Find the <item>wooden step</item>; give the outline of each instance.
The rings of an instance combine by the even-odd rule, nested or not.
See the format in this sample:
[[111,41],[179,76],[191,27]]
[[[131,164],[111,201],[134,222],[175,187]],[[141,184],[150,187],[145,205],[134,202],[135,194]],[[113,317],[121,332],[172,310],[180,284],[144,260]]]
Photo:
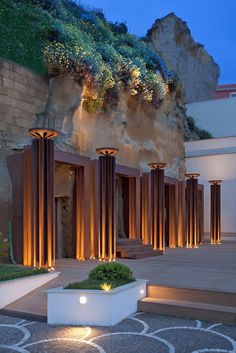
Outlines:
[[147,287],[147,296],[149,297],[161,299],[187,301],[201,303],[211,304],[236,307],[236,293],[217,291],[202,290],[198,289],[188,288],[179,288],[154,284],[149,284]]
[[150,245],[146,245],[140,244],[135,245],[131,244],[126,244],[128,245],[119,245],[116,247],[117,251],[126,251],[133,252],[143,250],[151,250],[154,248]]
[[152,245],[148,244],[143,244],[143,240],[141,239],[133,239],[123,238],[117,240],[116,250],[117,252],[117,256],[122,258],[133,259],[139,259],[149,257],[158,256],[163,254],[163,252],[156,250],[153,249]]
[[163,254],[161,251],[157,250],[143,250],[139,251],[131,252],[126,251],[122,253],[122,258],[133,259],[140,259],[150,257],[159,256]]
[[180,300],[163,299],[150,297],[146,297],[138,302],[138,310],[140,311],[149,312],[166,315],[176,316],[188,318],[208,321],[213,322],[219,322],[227,324],[236,324],[236,307],[220,305],[205,303],[195,302]]
[[133,244],[132,245],[142,244],[141,245],[143,244],[143,240],[141,239],[136,239],[124,238],[121,238],[117,239],[117,243],[116,241],[117,246],[129,245]]

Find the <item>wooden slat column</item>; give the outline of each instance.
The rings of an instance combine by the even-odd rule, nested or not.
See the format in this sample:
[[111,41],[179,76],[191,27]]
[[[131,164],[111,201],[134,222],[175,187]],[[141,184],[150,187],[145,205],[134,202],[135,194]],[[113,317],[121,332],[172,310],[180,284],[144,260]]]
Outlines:
[[84,196],[84,168],[80,167],[78,167],[77,169],[76,167],[75,182],[75,215],[76,213],[75,222],[75,244],[76,252],[75,250],[75,255],[76,259],[81,260],[85,260],[84,247]]
[[221,242],[221,185],[220,185],[222,181],[220,180],[210,180],[211,187],[211,216],[210,221],[211,219],[210,226],[210,230],[211,244],[220,244]]
[[100,154],[99,161],[99,173],[100,195],[99,199],[100,209],[100,221],[99,244],[99,258],[103,260],[111,260],[115,259],[116,255],[116,223],[115,200],[115,166],[116,160],[115,156],[118,152],[118,149],[112,148],[99,148],[95,151]]
[[168,197],[167,202],[168,200],[168,211],[166,208],[166,211],[169,217],[168,216],[167,222],[165,222],[166,225],[168,221],[169,239],[169,246],[170,248],[174,248],[178,246],[177,226],[177,194],[175,185],[169,185],[167,197]]
[[185,246],[186,242],[186,202],[185,195],[186,185],[185,181],[179,181],[178,184],[178,247],[182,247]]
[[164,201],[164,171],[165,163],[151,163],[148,165],[152,168],[151,173],[151,210],[152,232],[152,244],[154,249],[164,251],[165,249],[165,238],[164,230],[165,226]]
[[24,247],[31,246],[31,257],[32,261],[31,265],[39,267],[52,267],[55,263],[55,254],[54,213],[54,143],[52,138],[58,135],[58,132],[48,129],[30,129],[29,131],[30,135],[34,138],[32,142],[31,159],[32,172],[31,175],[32,179],[31,186],[32,193],[31,204],[32,209],[31,214],[31,240],[28,245],[24,243]]
[[136,211],[136,179],[131,177],[129,179],[128,177],[129,185],[129,238],[131,239],[135,239],[137,236],[137,230]]
[[150,173],[142,173],[141,182],[141,233],[144,245],[145,244],[150,244],[152,243],[151,238],[151,227],[150,208],[151,210],[150,203]]
[[186,178],[187,176],[186,185],[186,228],[187,242],[186,246],[189,248],[193,248],[198,246],[198,181],[197,177],[198,178],[200,174],[197,173],[185,174]]

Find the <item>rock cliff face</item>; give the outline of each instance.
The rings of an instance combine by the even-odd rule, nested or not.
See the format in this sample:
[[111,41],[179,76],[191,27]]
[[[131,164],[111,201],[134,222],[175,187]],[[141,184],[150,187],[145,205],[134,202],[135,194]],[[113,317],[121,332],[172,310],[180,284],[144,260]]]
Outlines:
[[72,75],[68,74],[50,79],[49,98],[47,102],[45,111],[36,121],[35,126],[53,127],[61,132],[60,138],[57,139],[58,148],[67,151],[73,151],[93,158],[97,158],[95,151],[97,147],[110,146],[119,148],[119,153],[117,159],[119,163],[128,166],[148,170],[147,163],[154,161],[165,161],[167,165],[166,173],[171,176],[178,177],[182,177],[184,168],[184,153],[182,127],[185,115],[183,111],[176,102],[175,97],[169,97],[159,110],[147,105],[143,106],[139,105],[135,99],[123,93],[120,96],[117,108],[92,114],[87,112],[84,108],[82,94],[82,88],[74,80]]
[[155,50],[169,66],[174,71],[178,74],[184,86],[186,103],[208,100],[213,98],[214,96],[220,72],[218,64],[216,64],[214,60],[207,52],[202,45],[195,42],[188,27],[186,22],[182,21],[173,12],[165,17],[157,20],[147,34],[147,39],[152,45]]

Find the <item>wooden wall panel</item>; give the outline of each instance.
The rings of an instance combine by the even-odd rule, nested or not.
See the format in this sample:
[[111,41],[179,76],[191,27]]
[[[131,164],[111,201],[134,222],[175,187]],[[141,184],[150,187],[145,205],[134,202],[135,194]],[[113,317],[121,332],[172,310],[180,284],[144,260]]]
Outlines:
[[184,247],[186,244],[186,200],[185,195],[186,189],[186,185],[185,181],[179,181],[178,184],[178,246],[180,247]]
[[210,208],[211,206],[210,215],[210,232],[211,244],[220,244],[221,242],[221,184],[220,186],[221,181],[219,180],[212,180],[210,181],[211,185],[210,187],[211,191],[211,199]]

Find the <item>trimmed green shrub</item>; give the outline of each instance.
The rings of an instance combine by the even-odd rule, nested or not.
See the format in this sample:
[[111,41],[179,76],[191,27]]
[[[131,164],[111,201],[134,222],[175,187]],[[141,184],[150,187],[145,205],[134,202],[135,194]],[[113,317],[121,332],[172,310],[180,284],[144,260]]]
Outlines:
[[97,281],[101,283],[111,283],[119,281],[130,281],[134,280],[133,274],[130,268],[127,266],[123,264],[114,262],[104,263],[99,265],[92,270],[89,274],[89,279],[95,281]]
[[113,262],[105,263],[99,265],[92,270],[89,274],[88,279],[79,282],[75,282],[68,285],[63,288],[68,289],[77,289],[108,290],[130,283],[135,281],[132,271],[125,265],[119,263]]

